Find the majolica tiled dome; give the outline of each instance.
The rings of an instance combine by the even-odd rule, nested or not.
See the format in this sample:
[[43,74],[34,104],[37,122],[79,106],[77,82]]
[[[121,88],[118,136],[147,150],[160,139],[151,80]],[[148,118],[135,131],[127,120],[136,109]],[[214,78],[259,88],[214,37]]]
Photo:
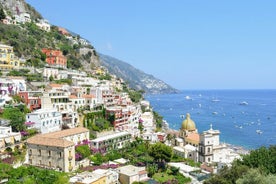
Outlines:
[[186,114],[186,118],[187,119],[183,120],[181,128],[183,130],[187,130],[189,131],[196,130],[196,126],[194,121],[190,118],[190,114],[188,113]]

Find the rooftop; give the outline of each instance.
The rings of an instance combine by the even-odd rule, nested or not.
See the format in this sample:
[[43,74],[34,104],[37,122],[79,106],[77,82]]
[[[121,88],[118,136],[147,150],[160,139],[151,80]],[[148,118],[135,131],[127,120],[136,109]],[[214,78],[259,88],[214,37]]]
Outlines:
[[100,137],[96,139],[92,140],[92,142],[101,142],[102,141],[111,139],[127,135],[131,135],[127,132],[116,132],[113,134],[108,135],[101,137]]
[[74,143],[73,142],[62,139],[52,138],[48,137],[44,137],[40,135],[39,135],[32,137],[27,140],[27,143],[30,144],[35,144],[47,146],[61,147],[65,148],[67,147],[74,146]]
[[49,133],[41,135],[44,137],[59,138],[61,138],[77,134],[82,133],[89,132],[89,130],[85,128],[81,127],[76,127],[78,128],[73,128],[60,131],[54,132]]
[[138,174],[143,174],[144,172],[142,173],[142,171],[145,171],[145,167],[138,167],[131,165],[127,165],[119,168],[118,167],[119,173],[129,176],[137,175]]

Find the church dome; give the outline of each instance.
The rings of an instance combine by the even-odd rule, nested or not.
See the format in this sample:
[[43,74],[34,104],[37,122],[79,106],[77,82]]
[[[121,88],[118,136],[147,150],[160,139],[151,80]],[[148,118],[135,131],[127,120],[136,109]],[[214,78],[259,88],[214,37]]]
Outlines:
[[188,113],[186,114],[186,118],[187,119],[183,120],[181,128],[183,130],[187,130],[189,131],[196,130],[196,126],[194,121],[190,118],[190,114]]

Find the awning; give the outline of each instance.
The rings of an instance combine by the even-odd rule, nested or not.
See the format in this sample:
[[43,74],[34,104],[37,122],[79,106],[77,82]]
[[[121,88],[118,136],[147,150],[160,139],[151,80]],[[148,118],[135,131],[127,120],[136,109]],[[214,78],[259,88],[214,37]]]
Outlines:
[[11,141],[10,137],[6,138],[5,139],[6,144],[7,143],[11,143]]

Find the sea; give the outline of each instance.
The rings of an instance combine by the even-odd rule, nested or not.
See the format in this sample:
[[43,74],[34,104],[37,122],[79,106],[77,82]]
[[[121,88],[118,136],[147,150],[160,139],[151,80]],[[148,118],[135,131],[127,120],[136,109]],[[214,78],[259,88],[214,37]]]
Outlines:
[[249,150],[258,148],[264,146],[276,145],[276,90],[185,90],[175,94],[162,94],[146,95],[145,99],[149,101],[152,108],[168,122],[170,129],[179,130],[181,126],[182,122],[185,118],[187,113],[190,113],[191,118],[195,123],[199,133],[201,133],[206,130],[210,129],[211,124],[212,128],[221,132],[220,137],[220,142],[226,143],[242,147]]

